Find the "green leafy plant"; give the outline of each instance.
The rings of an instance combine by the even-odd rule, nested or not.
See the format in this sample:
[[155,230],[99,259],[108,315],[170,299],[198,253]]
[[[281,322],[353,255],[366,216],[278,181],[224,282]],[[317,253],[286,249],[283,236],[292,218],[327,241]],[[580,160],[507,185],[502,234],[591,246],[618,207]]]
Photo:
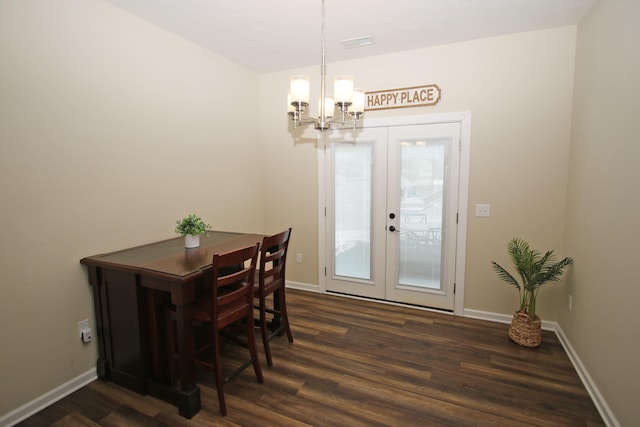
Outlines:
[[492,261],[493,267],[499,278],[517,288],[520,294],[520,307],[519,311],[523,312],[533,319],[536,317],[536,301],[539,290],[542,285],[547,282],[559,281],[563,273],[564,267],[573,263],[572,257],[566,257],[557,262],[552,250],[548,251],[543,255],[539,252],[531,248],[527,242],[521,239],[514,238],[507,244],[507,249],[521,279],[521,283],[505,269],[494,261]]
[[208,228],[212,228],[210,225],[205,223],[201,218],[194,214],[190,214],[180,220],[177,220],[177,225],[175,229],[175,232],[183,237],[188,234],[195,235],[205,234]]

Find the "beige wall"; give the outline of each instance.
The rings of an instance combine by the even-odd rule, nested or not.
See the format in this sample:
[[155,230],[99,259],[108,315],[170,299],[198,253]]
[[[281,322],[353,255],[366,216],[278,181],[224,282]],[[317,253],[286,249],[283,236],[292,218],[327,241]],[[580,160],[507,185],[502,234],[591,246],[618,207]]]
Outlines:
[[[435,83],[442,88],[442,99],[437,106],[366,113],[365,120],[393,116],[430,114],[471,111],[471,150],[465,308],[509,314],[517,308],[518,292],[496,279],[489,263],[494,260],[507,264],[506,244],[510,238],[517,236],[530,240],[539,249],[555,249],[562,255],[576,27],[564,27],[422,49],[328,65],[327,79],[332,82],[334,74],[354,74],[357,85],[370,91]],[[312,80],[312,89],[319,93],[319,71],[318,66],[260,76],[263,101],[261,111],[261,135],[272,159],[277,159],[287,172],[281,172],[277,189],[288,196],[282,199],[283,206],[266,205],[266,224],[286,218],[293,224],[297,238],[292,244],[292,252],[304,253],[304,264],[289,263],[289,279],[318,285],[317,244],[317,154],[314,131],[305,131],[302,137],[284,121],[289,74],[308,74]],[[562,296],[560,286],[553,285],[542,291],[538,311],[547,320],[556,320],[557,296]],[[473,214],[475,203],[491,203],[491,218],[476,218]],[[267,188],[265,194],[277,194]]]
[[82,257],[174,236],[175,221],[193,210],[218,229],[262,231],[262,200],[258,187],[259,159],[256,155],[258,106],[246,101],[258,93],[258,76],[197,46],[97,0],[1,0],[0,7],[0,216],[3,229],[0,249],[0,416],[96,366],[96,346],[81,344],[76,322],[89,318],[94,326],[90,289],[85,271],[78,262]]
[[[304,263],[289,263],[288,279],[314,287],[318,282],[317,148],[315,131],[293,132],[284,114],[289,74],[310,74],[314,90],[318,91],[318,66],[259,76],[98,0],[1,0],[0,5],[0,218],[6,227],[0,246],[0,416],[95,366],[95,343],[85,346],[78,341],[77,322],[88,317],[93,324],[92,300],[80,257],[172,236],[174,220],[194,210],[219,229],[273,232],[293,226],[291,253],[303,252]],[[472,122],[465,308],[508,314],[515,309],[518,294],[496,279],[489,261],[508,263],[504,245],[514,235],[529,239],[534,246],[577,258],[567,284],[553,284],[542,291],[539,310],[544,319],[558,321],[623,425],[630,425],[639,416],[632,400],[638,393],[638,345],[630,312],[639,291],[631,271],[634,235],[638,227],[638,200],[630,184],[639,180],[630,163],[640,155],[631,134],[639,65],[630,40],[638,40],[638,7],[635,1],[601,1],[578,31],[575,98],[573,92],[576,27],[566,27],[466,42],[328,65],[328,75],[352,73],[358,86],[371,90],[437,83],[442,88],[443,100],[435,107],[368,113],[367,118],[471,111]],[[491,203],[492,218],[474,218],[475,203]],[[242,166],[256,173],[227,178]],[[574,296],[574,312],[566,311],[567,291]],[[259,105],[246,103],[259,92]]]
[[635,308],[640,298],[640,284],[635,264],[638,260],[640,232],[640,202],[638,186],[640,179],[640,140],[638,136],[640,56],[638,45],[640,38],[640,3],[635,0],[616,1],[601,0],[580,24],[577,41],[575,90],[566,228],[566,249],[575,257],[576,263],[567,291],[573,295],[573,310],[561,309],[559,323],[622,426],[637,425],[640,414],[638,399],[640,395],[640,322],[635,315]]

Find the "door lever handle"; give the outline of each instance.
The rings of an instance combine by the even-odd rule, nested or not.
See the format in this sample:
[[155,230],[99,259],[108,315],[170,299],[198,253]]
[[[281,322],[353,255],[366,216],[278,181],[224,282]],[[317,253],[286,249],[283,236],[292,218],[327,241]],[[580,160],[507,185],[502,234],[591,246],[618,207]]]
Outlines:
[[396,227],[392,225],[392,226],[389,227],[389,231],[394,232],[398,231],[399,232],[400,230],[396,228]]

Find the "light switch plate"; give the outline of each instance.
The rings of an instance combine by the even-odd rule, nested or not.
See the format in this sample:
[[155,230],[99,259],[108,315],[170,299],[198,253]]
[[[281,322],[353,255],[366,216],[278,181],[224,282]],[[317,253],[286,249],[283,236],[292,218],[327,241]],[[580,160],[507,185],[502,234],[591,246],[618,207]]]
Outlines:
[[476,204],[476,208],[475,213],[476,217],[490,217],[490,205],[488,204]]

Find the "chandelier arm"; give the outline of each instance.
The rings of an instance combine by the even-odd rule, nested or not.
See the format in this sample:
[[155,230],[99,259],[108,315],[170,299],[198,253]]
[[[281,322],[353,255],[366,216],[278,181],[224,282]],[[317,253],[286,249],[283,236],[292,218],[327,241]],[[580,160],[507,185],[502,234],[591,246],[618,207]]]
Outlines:
[[318,127],[318,123],[319,123],[318,119],[317,119],[302,115],[303,116],[293,117],[294,124],[294,128],[295,128],[301,125],[307,125],[312,124],[316,127]]
[[334,123],[339,124],[345,124],[346,118],[346,112],[342,112],[339,116],[325,119],[325,123],[332,124]]

